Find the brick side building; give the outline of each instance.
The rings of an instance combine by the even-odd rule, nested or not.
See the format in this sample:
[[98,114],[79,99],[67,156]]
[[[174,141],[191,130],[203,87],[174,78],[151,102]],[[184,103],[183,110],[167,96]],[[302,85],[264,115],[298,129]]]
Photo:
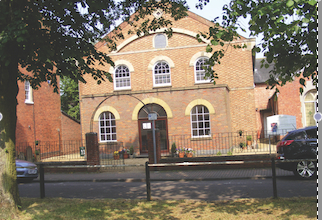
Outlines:
[[296,79],[292,82],[288,82],[283,86],[278,86],[279,92],[278,94],[275,94],[275,89],[272,90],[266,89],[267,86],[265,82],[269,77],[270,73],[272,69],[272,65],[268,68],[260,68],[262,59],[256,59],[254,66],[255,99],[257,127],[257,129],[262,135],[266,133],[267,128],[266,123],[266,118],[270,116],[277,115],[290,115],[296,117],[296,127],[299,128],[308,126],[317,125],[312,116],[316,113],[317,94],[316,86],[313,86],[312,81],[308,80],[306,82],[306,87],[303,88],[304,90],[302,94],[300,94],[299,89],[301,86],[298,79]]
[[104,42],[97,43],[96,47],[101,51],[109,54],[115,63],[115,69],[109,66],[99,67],[113,74],[114,83],[102,82],[99,86],[90,76],[86,76],[86,84],[80,84],[80,98],[82,137],[89,132],[96,132],[98,136],[98,143],[121,142],[127,147],[134,145],[136,153],[142,154],[147,153],[147,138],[151,129],[151,123],[148,119],[148,113],[157,113],[156,127],[161,137],[161,148],[164,152],[169,150],[168,137],[183,134],[190,136],[191,141],[211,138],[214,133],[245,131],[252,131],[256,130],[255,100],[253,74],[252,49],[255,43],[255,39],[239,38],[232,44],[247,45],[247,49],[234,49],[229,45],[220,64],[214,67],[219,77],[215,85],[203,77],[202,64],[212,55],[205,52],[208,41],[198,42],[196,38],[197,33],[209,31],[209,28],[213,23],[189,11],[188,16],[178,21],[173,21],[173,36],[169,38],[160,31],[141,37],[134,35],[127,35],[130,26],[125,23],[121,24],[125,36],[124,40],[120,40],[116,51],[110,53]]
[[[38,90],[34,90],[29,84],[29,82],[24,82],[18,81],[19,92],[17,96],[18,105],[17,106],[16,140],[16,148],[18,152],[22,152],[26,154],[26,147],[30,146],[34,152],[35,148],[35,142],[37,141],[44,144],[51,143],[46,151],[50,152],[55,151],[59,143],[66,140],[81,141],[81,132],[80,123],[61,112],[61,105],[60,94],[53,92],[53,88],[50,84],[50,82],[43,82]],[[21,69],[26,75],[27,72]]]
[[19,144],[25,142],[31,143],[37,140],[44,141],[59,141],[61,129],[61,113],[60,94],[54,93],[53,88],[48,82],[43,82],[38,90],[32,89],[28,82],[24,82],[18,81],[19,92],[17,96],[18,103],[17,108],[17,117],[16,138],[16,142],[19,146]]

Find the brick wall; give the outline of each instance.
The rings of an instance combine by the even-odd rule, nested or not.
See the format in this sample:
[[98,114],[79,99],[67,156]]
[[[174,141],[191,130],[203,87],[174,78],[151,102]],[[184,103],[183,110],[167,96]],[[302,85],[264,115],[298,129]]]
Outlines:
[[[34,142],[35,140],[46,141],[59,141],[61,125],[60,102],[60,94],[54,93],[53,91],[53,87],[46,82],[41,83],[41,87],[37,90],[33,90],[33,104],[25,104],[25,95],[24,82],[18,81],[19,92],[17,96],[18,105],[17,106],[17,118],[16,139],[16,143],[29,142]],[[26,73],[26,71],[22,70]],[[58,82],[59,85],[59,79]]]
[[[103,102],[102,106],[104,105],[113,107],[120,114],[120,120],[116,121],[118,141],[123,141],[126,147],[139,145],[138,120],[132,120],[132,112],[139,101],[127,95],[132,95],[141,100],[148,98],[157,98],[165,102],[171,110],[173,117],[168,119],[168,135],[185,134],[191,134],[190,116],[185,114],[185,110],[192,100],[202,99],[208,101],[216,111],[211,116],[211,133],[226,132],[235,132],[240,129],[247,131],[252,131],[256,129],[255,102],[251,48],[245,49],[234,49],[230,47],[225,47],[226,53],[220,64],[213,67],[219,76],[215,87],[212,83],[204,84],[195,84],[194,67],[189,64],[194,54],[205,52],[207,43],[200,43],[189,33],[209,30],[209,26],[214,24],[190,12],[188,17],[173,23],[174,33],[165,49],[153,49],[153,35],[142,37],[131,41],[115,53],[109,54],[114,62],[125,60],[131,63],[134,69],[131,73],[131,90],[123,91],[114,91],[113,83],[103,81],[99,86],[89,75],[85,76],[87,83],[80,86],[82,137],[90,130],[91,119],[95,112],[95,108],[106,98],[111,95],[116,95]],[[174,65],[171,69],[171,86],[163,88],[153,88],[153,74],[150,66],[153,59],[158,56],[166,56],[173,61]],[[98,43],[96,48],[108,54],[108,50],[103,43]],[[97,122],[93,122],[93,132],[99,133]],[[124,41],[119,41],[119,46],[133,36],[126,35]],[[107,65],[99,68],[109,71],[111,67]],[[126,34],[129,27],[122,24],[123,29]],[[250,41],[241,38],[245,43]]]
[[61,115],[62,137],[62,141],[71,140],[81,140],[81,126],[79,121],[73,118],[66,114],[67,113],[62,112]]

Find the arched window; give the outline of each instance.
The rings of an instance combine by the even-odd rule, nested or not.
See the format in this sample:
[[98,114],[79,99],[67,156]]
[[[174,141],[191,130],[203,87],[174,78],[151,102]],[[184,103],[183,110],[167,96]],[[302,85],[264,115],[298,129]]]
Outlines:
[[117,141],[116,132],[116,124],[114,115],[110,112],[102,112],[99,118],[99,122],[100,140],[102,142],[106,142]]
[[304,99],[305,115],[305,122],[306,126],[314,126],[316,125],[316,121],[315,121],[313,116],[317,111],[317,91],[315,90],[311,90],[306,94]]
[[165,48],[167,44],[167,39],[165,34],[157,34],[154,38],[154,47],[157,48]]
[[131,89],[131,85],[130,72],[128,67],[124,65],[120,65],[116,67],[114,75],[114,87],[116,90],[119,89]]
[[210,116],[208,108],[202,105],[198,105],[194,107],[193,107],[191,111],[191,123],[192,133],[192,137],[203,137],[210,136]]
[[198,59],[195,64],[195,82],[197,83],[210,82],[210,80],[209,78],[205,78],[205,72],[206,72],[203,67],[209,68],[208,67],[210,66],[204,64],[208,61],[208,57],[202,57]]
[[170,68],[168,63],[164,61],[160,61],[156,63],[154,67],[154,86],[164,86],[171,85],[171,79]]

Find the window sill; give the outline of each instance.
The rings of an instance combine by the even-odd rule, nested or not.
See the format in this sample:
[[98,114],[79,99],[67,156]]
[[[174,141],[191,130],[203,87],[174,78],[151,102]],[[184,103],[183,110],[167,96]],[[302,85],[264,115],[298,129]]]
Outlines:
[[129,88],[114,88],[114,92],[123,91],[130,91],[133,89]]
[[115,141],[113,140],[111,141],[101,141],[97,144],[102,145],[114,145],[122,142],[118,142],[116,139]]
[[205,136],[195,137],[191,137],[191,141],[195,141],[206,140],[212,140],[212,136],[211,135],[209,136]]
[[161,85],[157,86],[155,85],[154,84],[153,89],[159,89],[162,88],[160,89],[167,88],[172,88],[172,85]]
[[196,82],[195,80],[195,85],[204,84],[211,84],[214,82],[208,81],[198,81]]
[[25,101],[25,104],[30,104],[31,105],[35,103],[31,101],[30,101]]

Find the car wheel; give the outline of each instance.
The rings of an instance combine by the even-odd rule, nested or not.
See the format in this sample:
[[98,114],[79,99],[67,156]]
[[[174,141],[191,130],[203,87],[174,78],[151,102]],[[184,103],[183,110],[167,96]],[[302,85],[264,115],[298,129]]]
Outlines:
[[316,165],[313,161],[309,161],[303,160],[296,163],[295,164],[294,172],[295,176],[296,176],[300,178],[308,179],[314,177],[316,174]]

